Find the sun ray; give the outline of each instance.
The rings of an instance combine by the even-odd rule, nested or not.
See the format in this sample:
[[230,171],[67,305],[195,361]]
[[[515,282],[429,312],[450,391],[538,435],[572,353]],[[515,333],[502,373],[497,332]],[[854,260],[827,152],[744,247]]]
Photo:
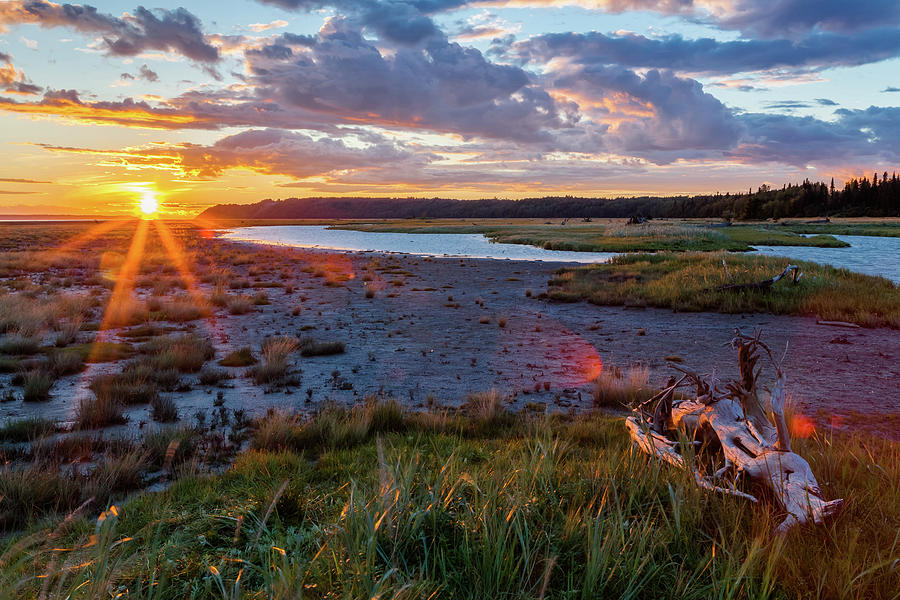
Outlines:
[[141,264],[145,248],[149,226],[148,221],[140,220],[137,224],[136,230],[124,262],[116,275],[114,289],[100,325],[100,330],[97,337],[97,341],[101,341],[101,335],[112,327],[125,321],[130,304],[131,296],[133,290],[135,277]]

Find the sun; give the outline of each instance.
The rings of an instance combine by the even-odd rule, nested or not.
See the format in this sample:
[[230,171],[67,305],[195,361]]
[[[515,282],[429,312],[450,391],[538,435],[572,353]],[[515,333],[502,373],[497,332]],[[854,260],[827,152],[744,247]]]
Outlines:
[[151,216],[156,214],[159,209],[159,204],[154,191],[150,190],[143,190],[139,202],[139,208],[143,216]]

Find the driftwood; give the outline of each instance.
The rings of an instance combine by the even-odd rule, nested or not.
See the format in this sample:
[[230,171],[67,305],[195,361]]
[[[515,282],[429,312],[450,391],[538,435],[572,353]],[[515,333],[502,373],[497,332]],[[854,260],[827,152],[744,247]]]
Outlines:
[[[757,337],[747,337],[738,332],[732,343],[738,352],[741,378],[722,384],[714,375],[705,380],[694,372],[672,365],[684,375],[677,381],[670,380],[668,387],[636,408],[625,423],[634,442],[641,450],[666,463],[691,470],[696,483],[705,489],[757,502],[757,497],[737,487],[742,477],[770,491],[787,515],[775,531],[781,534],[796,525],[811,522],[818,523],[841,508],[843,500],[826,501],[807,461],[792,451],[789,431],[784,415],[786,376],[766,345]],[[703,474],[698,462],[689,460],[680,450],[681,444],[698,440],[712,441],[702,446],[701,457],[714,446],[725,464],[712,474]],[[757,383],[760,372],[756,367],[762,349],[774,366],[776,377],[767,411],[760,398]],[[676,390],[690,385],[696,390],[693,398],[687,399]]]
[[[767,290],[784,277],[791,273],[791,280],[794,285],[804,276],[797,265],[788,265],[781,273],[772,278],[757,282],[734,284],[728,284],[716,287],[716,291],[731,291],[754,290]],[[724,259],[723,264],[727,274],[731,277],[730,273]]]

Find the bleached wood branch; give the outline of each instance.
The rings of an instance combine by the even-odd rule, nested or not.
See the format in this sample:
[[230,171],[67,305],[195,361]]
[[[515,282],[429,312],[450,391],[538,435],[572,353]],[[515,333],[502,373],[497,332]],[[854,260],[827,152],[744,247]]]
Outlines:
[[[641,411],[626,419],[626,426],[636,446],[657,459],[677,467],[690,469],[697,484],[702,488],[743,498],[756,502],[754,495],[738,490],[734,483],[728,486],[716,484],[730,471],[736,471],[736,479],[743,475],[769,489],[787,515],[775,532],[782,533],[796,525],[810,522],[818,523],[838,510],[843,504],[842,500],[826,501],[807,461],[792,451],[789,430],[784,414],[786,394],[786,375],[768,347],[760,341],[759,336],[749,337],[738,333],[732,344],[738,351],[741,378],[728,382],[721,391],[714,375],[707,381],[689,369],[677,367],[684,375],[677,385],[671,386],[654,398],[657,404],[649,422],[642,404]],[[679,452],[678,435],[693,439],[714,438],[726,464],[712,478],[706,477]],[[767,354],[776,372],[775,382],[769,398],[769,415],[759,396],[757,381],[760,373],[757,367],[760,349]],[[691,400],[673,401],[674,391],[684,380],[696,385],[696,397]]]

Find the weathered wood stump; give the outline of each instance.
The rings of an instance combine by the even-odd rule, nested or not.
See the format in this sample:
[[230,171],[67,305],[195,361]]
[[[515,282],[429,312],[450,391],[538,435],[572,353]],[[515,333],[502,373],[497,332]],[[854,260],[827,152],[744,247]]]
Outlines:
[[[684,373],[681,378],[635,409],[626,422],[631,437],[640,449],[660,460],[692,471],[697,484],[706,489],[743,498],[756,502],[756,497],[738,489],[739,478],[745,477],[768,488],[787,515],[775,532],[782,533],[796,525],[811,522],[818,523],[841,508],[843,500],[826,501],[807,461],[792,450],[789,431],[785,418],[786,376],[769,349],[758,337],[743,336],[738,332],[732,343],[738,351],[741,378],[721,385],[714,374],[706,381],[691,370],[674,367]],[[696,464],[690,464],[679,450],[682,436],[688,440],[715,437],[724,457],[724,466],[712,475],[704,475]],[[767,411],[760,399],[757,384],[760,371],[756,369],[760,350],[764,350],[773,365],[776,376]],[[685,386],[695,386],[694,399],[676,398],[676,391]]]

